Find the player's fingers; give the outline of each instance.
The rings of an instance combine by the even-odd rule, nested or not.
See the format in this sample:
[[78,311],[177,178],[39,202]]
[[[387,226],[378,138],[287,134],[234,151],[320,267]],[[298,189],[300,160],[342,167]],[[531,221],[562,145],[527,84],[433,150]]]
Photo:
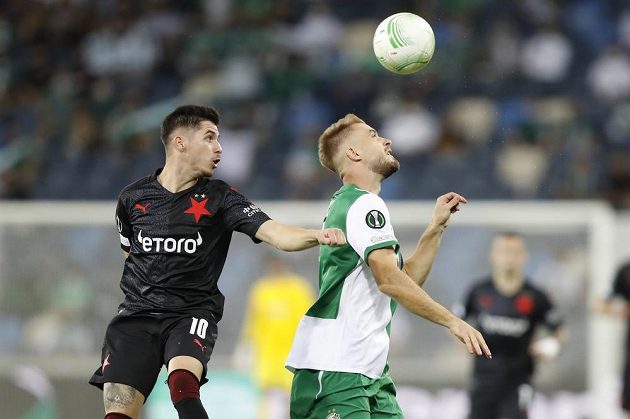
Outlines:
[[483,353],[478,341],[478,339],[473,332],[471,338],[470,336],[471,343],[473,347],[474,351],[475,354],[479,356],[483,355]]
[[336,231],[338,238],[338,244],[341,245],[345,245],[346,243],[346,238],[344,234],[340,229],[336,229]]
[[469,353],[472,354],[474,354],[474,349],[469,336],[468,335],[464,335],[463,337],[463,341],[465,344]]
[[475,330],[475,335],[476,335],[484,355],[488,358],[492,360],[492,354],[490,349],[485,341],[482,334],[479,331]]
[[446,206],[451,209],[457,206],[462,202],[468,202],[463,197],[458,194],[454,193],[452,193],[453,195],[450,200],[446,202]]
[[438,197],[437,200],[438,203],[443,204],[448,202],[452,199],[455,194],[454,192],[449,192]]
[[320,235],[319,242],[322,245],[329,245],[330,243],[330,239],[329,234],[327,230],[323,230]]

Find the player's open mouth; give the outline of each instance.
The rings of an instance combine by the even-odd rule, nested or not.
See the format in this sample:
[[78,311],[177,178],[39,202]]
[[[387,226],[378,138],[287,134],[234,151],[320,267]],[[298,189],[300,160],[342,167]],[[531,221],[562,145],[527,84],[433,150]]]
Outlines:
[[213,167],[216,168],[217,168],[219,163],[221,159],[216,159],[214,160],[213,161]]

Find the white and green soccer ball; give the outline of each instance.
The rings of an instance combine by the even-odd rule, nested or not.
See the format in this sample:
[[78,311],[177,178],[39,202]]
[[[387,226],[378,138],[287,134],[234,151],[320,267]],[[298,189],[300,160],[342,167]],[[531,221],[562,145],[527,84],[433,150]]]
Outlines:
[[380,64],[388,70],[398,74],[412,74],[424,68],[432,58],[435,47],[435,40],[433,31],[430,25],[421,17],[411,13],[403,12],[389,16],[379,24],[374,35],[373,42],[374,52]]

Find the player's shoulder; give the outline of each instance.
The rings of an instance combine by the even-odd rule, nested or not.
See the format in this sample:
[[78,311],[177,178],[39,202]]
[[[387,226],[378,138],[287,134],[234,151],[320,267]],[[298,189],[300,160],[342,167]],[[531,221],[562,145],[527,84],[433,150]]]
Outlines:
[[230,192],[235,192],[242,195],[242,194],[237,188],[223,180],[214,178],[203,177],[200,181],[207,190],[212,193],[219,194],[227,194]]
[[548,298],[548,293],[545,289],[533,283],[529,279],[525,281],[524,290],[541,298],[549,299]]
[[346,185],[347,187],[342,188],[338,198],[340,204],[348,207],[359,208],[359,209],[364,208],[368,210],[377,209],[386,209],[386,205],[383,199],[378,195],[366,190],[361,189],[355,185]]
[[494,284],[492,278],[488,276],[487,276],[477,279],[474,283],[474,288],[483,289],[489,289],[487,288],[495,289]]
[[491,292],[496,291],[492,279],[489,277],[482,277],[472,282],[472,284],[469,289],[469,293],[474,294],[472,293],[485,292]]
[[151,174],[137,180],[129,184],[123,188],[119,194],[119,199],[125,199],[129,195],[134,193],[137,191],[142,189],[148,185],[155,180],[155,174]]

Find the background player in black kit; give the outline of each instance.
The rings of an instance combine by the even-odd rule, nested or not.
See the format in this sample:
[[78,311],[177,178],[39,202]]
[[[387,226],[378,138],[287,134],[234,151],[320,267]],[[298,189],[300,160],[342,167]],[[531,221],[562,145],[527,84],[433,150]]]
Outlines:
[[[478,328],[493,351],[493,360],[479,357],[475,359],[472,378],[470,419],[506,419],[527,418],[527,412],[533,393],[530,383],[533,372],[535,358],[553,358],[559,353],[561,343],[567,338],[561,326],[561,321],[545,293],[528,282],[522,273],[527,254],[526,245],[522,236],[516,233],[501,233],[493,239],[490,254],[492,277],[477,283],[469,292],[459,314],[477,323]],[[534,341],[534,335],[538,326],[545,326],[552,334]]]
[[[606,314],[612,315],[628,319],[630,312],[630,261],[620,267],[617,271],[612,286],[612,290],[600,306],[599,309]],[[621,405],[627,418],[630,419],[630,334],[627,330],[626,338],[624,366]]]
[[206,367],[217,336],[217,324],[223,313],[224,298],[216,285],[225,262],[233,230],[250,236],[254,242],[263,241],[285,251],[301,250],[318,245],[344,245],[345,238],[339,229],[311,230],[280,224],[272,220],[246,198],[223,181],[210,179],[221,158],[218,127],[219,115],[213,108],[198,106],[183,106],[176,109],[163,120],[160,134],[166,150],[165,167],[127,187],[119,195],[116,218],[121,244],[126,256],[121,282],[124,298],[115,317],[108,326],[102,352],[102,363],[89,382],[103,390],[106,419],[136,418],[153,387],[163,364],[168,365],[168,382],[172,401],[181,419],[200,419],[208,417],[199,398],[199,386],[206,381]]

